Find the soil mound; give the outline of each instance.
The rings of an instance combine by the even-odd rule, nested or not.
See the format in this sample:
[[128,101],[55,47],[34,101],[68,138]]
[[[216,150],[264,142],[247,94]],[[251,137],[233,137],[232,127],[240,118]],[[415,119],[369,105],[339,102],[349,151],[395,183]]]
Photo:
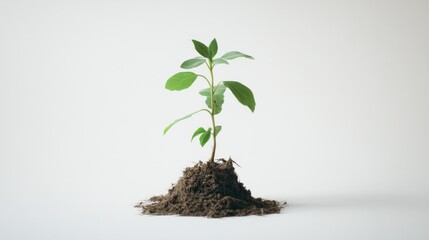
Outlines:
[[251,215],[260,215],[280,212],[281,205],[279,202],[271,200],[264,200],[260,198],[253,198],[250,191],[245,188],[243,184],[239,181],[231,160],[226,161],[221,159],[222,163],[212,162],[203,163],[201,161],[194,166],[186,168],[183,173],[183,175],[174,186],[170,189],[166,195],[156,196],[150,199],[151,202],[147,204],[140,203],[135,207],[141,207],[144,214],[161,215],[203,216],[212,217],[240,216]]

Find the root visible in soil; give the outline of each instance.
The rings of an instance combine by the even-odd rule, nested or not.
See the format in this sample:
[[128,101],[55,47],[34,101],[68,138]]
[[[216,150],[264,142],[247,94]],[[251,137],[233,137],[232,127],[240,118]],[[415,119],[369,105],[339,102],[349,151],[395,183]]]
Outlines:
[[266,200],[259,198],[253,198],[250,191],[245,188],[243,184],[239,181],[234,169],[232,159],[221,163],[211,162],[203,163],[201,161],[194,166],[185,169],[183,175],[174,186],[170,189],[166,195],[156,196],[151,198],[148,204],[141,203],[136,206],[142,208],[144,214],[161,215],[203,216],[212,217],[240,216],[251,215],[260,215],[280,212],[281,206],[279,202],[271,200]]

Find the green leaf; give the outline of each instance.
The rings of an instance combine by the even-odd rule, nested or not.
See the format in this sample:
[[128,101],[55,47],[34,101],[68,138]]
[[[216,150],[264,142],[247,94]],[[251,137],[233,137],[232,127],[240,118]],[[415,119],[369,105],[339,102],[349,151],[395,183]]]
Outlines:
[[214,135],[217,136],[222,129],[222,126],[218,125],[219,126],[216,126],[214,131]]
[[229,62],[222,58],[218,58],[213,60],[213,65],[222,64],[229,64]]
[[192,40],[193,43],[196,51],[202,56],[208,58],[210,58],[210,56],[208,48],[206,45],[196,40]]
[[165,85],[165,88],[169,90],[182,90],[190,87],[196,79],[198,75],[192,72],[179,72],[168,79]]
[[[218,114],[221,112],[223,103],[224,103],[224,93],[226,89],[224,85],[219,85],[215,88],[214,97],[214,114]],[[205,88],[207,89],[204,89],[199,92],[200,94],[201,95],[206,97],[206,101],[205,102],[207,106],[211,109],[211,89],[209,88]]]
[[192,136],[191,141],[195,138],[193,137],[195,137],[207,131],[203,128],[201,127],[197,129]]
[[185,116],[181,118],[177,119],[166,127],[163,132],[164,136],[170,128],[178,122],[179,122],[185,119],[189,118],[195,114],[202,111],[206,111],[206,109],[201,109],[197,111],[196,111]]
[[240,57],[242,57],[250,59],[255,59],[251,56],[237,51],[233,51],[229,52],[223,55],[222,58],[226,60],[230,60]]
[[244,105],[250,108],[251,111],[254,112],[256,103],[255,102],[254,96],[252,92],[249,88],[242,84],[238,82],[232,81],[225,81],[222,83],[226,86],[225,87],[229,88],[238,101]]
[[199,138],[201,146],[203,147],[209,140],[211,135],[211,130],[213,129],[209,128],[208,128],[206,132],[205,130],[205,132],[201,134],[200,138]]
[[210,44],[209,46],[209,50],[208,48],[210,57],[212,60],[215,56],[218,50],[218,47],[216,39],[214,38]]
[[199,58],[194,58],[187,60],[182,63],[180,67],[184,69],[189,69],[197,67],[204,63],[205,63],[205,59],[198,57]]

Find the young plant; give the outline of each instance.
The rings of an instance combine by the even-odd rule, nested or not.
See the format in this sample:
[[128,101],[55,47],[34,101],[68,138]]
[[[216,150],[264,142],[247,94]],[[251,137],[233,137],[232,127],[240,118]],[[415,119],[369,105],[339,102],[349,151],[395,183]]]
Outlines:
[[199,135],[199,140],[202,147],[213,137],[213,146],[211,155],[209,161],[214,161],[217,143],[216,138],[223,127],[216,125],[215,116],[219,114],[222,110],[222,106],[224,102],[224,94],[227,88],[229,89],[240,103],[246,106],[254,113],[256,103],[252,91],[247,87],[241,83],[236,81],[221,81],[216,83],[214,79],[214,66],[221,64],[229,64],[229,60],[241,57],[251,59],[255,59],[251,56],[237,51],[231,51],[215,59],[218,49],[217,40],[214,38],[208,46],[196,40],[192,40],[196,51],[200,54],[200,56],[187,60],[182,63],[181,68],[186,69],[192,69],[204,64],[206,65],[209,71],[209,77],[189,71],[177,73],[168,79],[165,85],[166,89],[173,91],[179,91],[189,88],[194,82],[199,77],[205,80],[208,84],[208,88],[203,89],[198,93],[205,97],[205,102],[208,108],[204,108],[196,111],[176,120],[167,126],[164,130],[164,135],[174,125],[178,122],[188,118],[199,112],[207,112],[210,116],[211,122],[211,126],[207,128],[199,127],[192,135],[191,141]]

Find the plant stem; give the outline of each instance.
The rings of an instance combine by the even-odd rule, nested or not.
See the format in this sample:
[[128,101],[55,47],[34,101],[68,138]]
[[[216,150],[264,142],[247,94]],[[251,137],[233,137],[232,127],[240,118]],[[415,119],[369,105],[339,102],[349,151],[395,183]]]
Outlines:
[[211,86],[209,79],[204,76],[204,75],[199,74],[197,75],[203,78],[207,81],[208,85]]
[[212,162],[214,162],[215,155],[216,149],[216,131],[215,116],[214,118],[215,113],[214,91],[215,91],[214,84],[213,68],[213,64],[211,60],[210,60],[208,65],[210,73],[211,81],[210,91],[211,93],[211,117],[213,132],[213,146],[211,156],[209,161]]

